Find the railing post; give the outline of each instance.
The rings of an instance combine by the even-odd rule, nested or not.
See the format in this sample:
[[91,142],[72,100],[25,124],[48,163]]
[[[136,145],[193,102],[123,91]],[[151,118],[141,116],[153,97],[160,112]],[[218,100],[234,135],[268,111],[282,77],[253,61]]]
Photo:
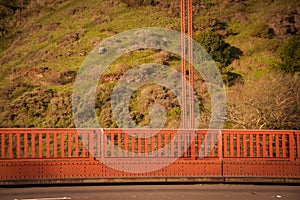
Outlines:
[[104,130],[102,127],[100,130],[101,135],[100,139],[101,137],[100,141],[101,140],[100,144],[101,146],[100,154],[101,160],[103,160],[105,156],[105,150],[106,152],[105,148],[106,150],[105,145],[106,142],[104,134]]
[[218,137],[217,136],[218,140],[217,141],[218,155],[219,160],[222,160],[223,155],[223,151],[222,144],[223,143],[222,140],[223,140],[222,137],[223,139],[222,135],[223,137],[222,130],[219,130]]
[[24,152],[23,156],[24,158],[28,158],[28,134],[26,133],[24,133],[24,139],[23,137],[24,145]]
[[141,141],[141,136],[140,138],[141,132],[138,132],[137,135],[137,147],[138,145],[137,149],[138,148],[137,152],[138,150],[137,155],[139,157],[141,157],[142,148]]
[[16,132],[17,142],[16,140],[17,144],[17,153],[16,158],[20,158],[20,151],[21,153],[20,149],[21,151],[20,139],[20,135],[21,133]]
[[227,157],[227,136],[226,131],[224,134],[222,130],[222,138],[225,138],[223,139],[222,140],[223,152],[223,156],[221,157]]
[[289,136],[289,145],[290,157],[290,161],[291,161],[295,160],[294,147],[294,137],[295,133],[293,132],[291,132]]
[[9,139],[8,154],[8,158],[13,158],[13,140],[12,133],[9,133]]
[[191,158],[192,160],[196,160],[196,149],[195,145],[196,135],[197,135],[196,131],[193,131],[191,135],[191,139],[192,143],[191,144]]
[[50,153],[51,155],[50,150],[50,135],[49,134],[51,133],[46,133],[46,158],[50,158]]
[[63,131],[60,135],[60,157],[63,158],[65,157],[64,148],[64,141],[65,143],[64,138],[64,133]]
[[296,150],[297,154],[296,157],[295,155],[296,159],[299,159],[300,157],[300,131],[295,131],[294,134],[296,138],[296,148],[297,152]]
[[35,158],[35,144],[36,146],[35,141],[35,132],[32,132],[31,135],[31,158]]
[[117,156],[120,157],[122,156],[122,147],[121,136],[121,132],[118,131],[117,136],[117,144],[118,142],[117,148],[118,148],[117,152]]
[[89,143],[89,158],[92,162],[94,159],[94,130],[90,130],[92,131],[89,131],[89,141],[88,139]]
[[6,158],[5,147],[5,134],[3,131],[1,134],[1,148],[2,146],[1,151],[1,158],[4,158],[2,159]]
[[39,132],[38,134],[39,140],[39,155],[38,153],[39,158],[43,158],[43,140],[42,135],[43,137],[43,132]]

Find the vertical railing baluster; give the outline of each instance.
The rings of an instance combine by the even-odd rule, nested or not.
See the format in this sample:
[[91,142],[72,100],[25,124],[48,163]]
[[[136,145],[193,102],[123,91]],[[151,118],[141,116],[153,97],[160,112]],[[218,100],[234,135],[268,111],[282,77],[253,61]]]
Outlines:
[[223,142],[222,140],[223,136],[222,138],[222,134],[221,130],[218,134],[217,146],[218,150],[218,156],[219,160],[222,160],[223,154],[222,146]]
[[1,133],[1,152],[2,152],[1,156],[3,159],[6,158],[5,145],[5,133]]
[[[98,131],[100,130],[96,130],[97,140],[97,157],[100,158],[101,157],[101,153],[103,153],[101,151],[102,145],[101,134],[103,133]],[[78,147],[78,143],[76,146]],[[77,136],[77,131],[76,134]]]
[[181,157],[181,132],[180,130],[177,134],[177,149],[178,153],[177,157]]
[[286,152],[287,154],[286,140],[286,134],[283,134],[282,137],[282,155],[285,159],[287,157]]
[[46,153],[46,158],[50,158],[50,149],[51,151],[50,146],[50,133],[46,131],[45,133],[46,137],[46,144],[45,147],[46,149],[45,152],[46,150],[45,155]]
[[241,136],[240,133],[237,133],[236,136],[236,148],[237,146],[236,156],[239,157],[241,156],[240,151],[240,140]]
[[128,135],[125,131],[124,136],[124,148],[125,152],[124,150],[124,156],[127,157],[129,156],[128,151]]
[[[276,134],[275,137],[275,146],[276,156],[277,158],[280,157],[280,153],[279,142],[279,134]],[[283,149],[282,151],[284,151]]]
[[39,158],[43,158],[43,137],[42,139],[43,135],[43,132],[39,132],[41,133],[38,133],[39,139]]
[[171,148],[170,146],[171,150],[170,154],[171,152],[171,155],[169,156],[174,157],[175,156],[175,152],[174,141],[175,135],[174,137],[174,133],[172,130],[171,134],[170,141]]
[[118,152],[118,157],[121,157],[122,155],[122,145],[121,138],[121,134],[119,131],[117,134],[118,139],[117,137],[117,141],[118,145],[117,144]]
[[64,158],[65,157],[64,152],[64,132],[61,132],[60,137],[60,154],[61,158]]
[[260,157],[260,135],[258,132],[256,135],[256,157]]
[[160,132],[157,134],[158,138],[158,142],[156,143],[158,143],[157,147],[158,145],[157,149],[158,153],[158,157],[161,157],[161,150],[162,152],[161,145],[161,133]]
[[114,132],[111,132],[110,137],[110,149],[111,157],[112,157],[116,156],[114,154],[114,134],[115,136]]
[[268,144],[269,148],[269,157],[273,157],[273,134],[270,133],[269,136],[269,146]]
[[12,133],[10,133],[9,136],[9,145],[8,149],[9,147],[8,152],[9,152],[8,155],[9,158],[13,158],[13,140]]
[[248,148],[247,143],[247,135],[245,132],[243,135],[243,157],[247,157],[248,153],[247,155]]
[[290,132],[289,137],[289,147],[290,157],[290,161],[293,161],[295,159],[294,144],[294,132]]
[[87,143],[87,136],[86,132],[83,131],[81,134],[82,136],[81,147],[82,145],[82,157],[87,157],[86,145]]
[[153,134],[151,137],[151,146],[152,156],[155,157],[155,137]]
[[17,137],[16,141],[17,145],[16,144],[17,148],[16,146],[17,150],[16,158],[20,158],[20,152],[21,148],[20,141],[20,134],[18,131],[16,134],[16,139]]
[[67,149],[68,147],[67,154],[68,158],[71,158],[72,156],[72,132],[68,132],[67,135]]
[[228,149],[227,144],[227,135],[226,131],[223,135],[222,133],[223,137],[223,149],[224,147],[223,153],[223,157],[225,157],[226,158],[228,154],[228,152],[227,147]]
[[131,137],[131,157],[135,157],[135,137],[133,134]]
[[184,156],[185,158],[188,157],[188,140],[187,142],[188,138],[188,132],[186,131],[184,131],[184,137],[183,135],[184,145]]
[[231,132],[230,137],[230,157],[234,157],[234,144],[233,135]]
[[28,158],[28,134],[26,131],[24,134],[24,139],[23,137],[24,141],[24,151],[23,158]]
[[53,157],[56,158],[58,157],[57,153],[58,155],[57,148],[57,134],[55,131],[53,134],[53,149],[54,153],[53,151]]
[[210,157],[214,157],[214,153],[215,155],[214,151],[215,141],[214,142],[215,135],[216,134],[212,133],[210,135],[210,150],[209,148],[210,153]]
[[263,157],[266,157],[267,156],[266,152],[267,154],[266,149],[266,135],[267,134],[263,133],[262,138],[262,150],[263,148],[262,152],[263,150],[262,154],[263,152]]
[[297,157],[299,160],[300,156],[300,132],[294,134],[296,134],[296,139],[297,139],[296,143],[297,153]]
[[149,156],[148,145],[148,135],[149,134],[145,133],[145,138],[144,143],[145,147],[144,156],[147,157]]
[[79,137],[78,139],[79,136],[77,131],[74,132],[74,138],[75,136],[74,140],[75,138],[75,155],[73,156],[78,157],[79,157],[78,153],[79,155]]
[[253,150],[254,152],[253,143],[253,135],[251,132],[249,136],[250,144],[250,157],[253,158],[254,153]]
[[138,147],[138,152],[137,156],[140,157],[141,157],[141,150],[142,152],[141,143],[141,136],[140,138],[141,132],[138,132],[137,135],[137,141],[138,145],[137,143]]
[[204,157],[207,157],[208,155],[208,142],[209,136],[210,136],[208,132],[207,131],[204,137]]
[[103,138],[102,145],[103,143],[103,148],[100,149],[103,149],[102,155],[104,156],[102,157],[107,157],[108,155],[107,144],[108,146],[108,141],[107,134],[108,136],[108,131],[104,131],[103,134]]
[[88,151],[89,157],[89,158],[92,162],[94,159],[94,132],[93,130],[89,130],[88,134],[87,132],[88,136],[88,145],[89,149],[88,147],[89,153]]
[[31,157],[34,158],[35,158],[35,144],[36,146],[35,141],[35,132],[32,132],[31,135]]
[[168,133],[166,132],[164,132],[164,157],[170,156],[168,154]]
[[197,135],[196,131],[192,131],[190,136],[191,144],[190,143],[191,147],[191,159],[195,160],[196,158],[196,135]]

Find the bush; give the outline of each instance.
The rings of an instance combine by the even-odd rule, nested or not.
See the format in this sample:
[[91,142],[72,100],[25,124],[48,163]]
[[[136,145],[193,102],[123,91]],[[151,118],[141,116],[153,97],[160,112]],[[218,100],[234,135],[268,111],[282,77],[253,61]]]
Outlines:
[[221,69],[226,67],[236,58],[238,58],[241,53],[241,52],[236,51],[237,49],[232,46],[224,41],[224,40],[215,33],[211,31],[207,31],[203,32],[199,33],[201,34],[196,35],[195,39],[210,55],[213,59],[215,61],[219,63]]
[[124,3],[128,6],[131,7],[142,6],[151,5],[153,6],[157,4],[158,3],[157,0],[119,0]]
[[21,9],[25,7],[30,3],[30,0],[1,0],[0,3],[0,5],[2,5],[6,7],[7,8],[11,9],[15,11],[16,10]]
[[270,39],[274,37],[274,30],[267,25],[268,24],[262,23],[258,23],[260,24],[256,24],[253,28],[252,26],[252,30],[250,31],[250,35],[254,37],[265,38]]
[[284,72],[291,73],[300,72],[300,36],[292,36],[278,49],[279,57],[281,60],[281,62],[279,66],[281,70],[286,71]]
[[237,80],[242,78],[240,74],[234,73],[232,68],[228,68],[229,64],[231,64],[234,59],[239,58],[240,55],[242,55],[242,51],[239,49],[227,43],[219,36],[215,33],[211,31],[207,31],[203,32],[199,33],[201,34],[196,35],[195,40],[209,53],[212,58],[216,63],[222,75],[222,77],[224,81],[228,86],[232,86],[236,81]]
[[162,9],[161,12],[167,12],[170,16],[179,17],[180,11],[180,1],[168,0],[118,0],[123,3],[129,7],[149,6],[155,6],[160,9]]

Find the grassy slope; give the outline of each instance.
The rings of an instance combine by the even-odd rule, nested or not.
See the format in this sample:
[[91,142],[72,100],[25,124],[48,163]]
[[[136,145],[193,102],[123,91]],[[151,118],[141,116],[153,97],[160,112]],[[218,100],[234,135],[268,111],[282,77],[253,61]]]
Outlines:
[[[1,100],[0,126],[5,127],[72,127],[71,94],[75,76],[73,72],[77,71],[87,54],[103,39],[129,29],[143,27],[162,27],[179,30],[179,18],[173,15],[166,9],[151,6],[130,8],[118,1],[80,0],[70,0],[66,1],[56,1],[51,5],[29,5],[27,9],[17,13],[9,20],[12,24],[9,34],[14,37],[3,41],[11,43],[1,50],[0,88]],[[215,2],[215,4],[205,3],[201,6],[197,6],[197,13],[194,26],[196,31],[208,28],[218,31],[223,31],[215,23],[215,21],[225,24],[225,30],[230,33],[225,37],[227,42],[243,51],[243,56],[232,64],[235,71],[243,76],[245,80],[252,76],[258,76],[267,72],[272,64],[276,61],[276,53],[268,44],[280,43],[281,39],[276,38],[272,39],[255,37],[251,36],[251,32],[261,21],[265,21],[276,12],[282,12],[288,6],[286,1],[277,1],[273,2],[254,0],[236,3],[230,3],[216,0],[204,2]],[[123,56],[113,65],[117,70],[110,69],[107,76],[119,76],[124,61],[128,65],[133,66],[145,62],[154,62],[162,58],[154,51],[145,51]],[[95,106],[102,126],[116,126],[110,117],[110,105],[108,95],[116,82],[112,81],[109,83],[101,82],[99,92],[104,98]],[[166,58],[171,65],[178,69],[179,61]],[[235,19],[235,13],[241,13],[242,17]]]

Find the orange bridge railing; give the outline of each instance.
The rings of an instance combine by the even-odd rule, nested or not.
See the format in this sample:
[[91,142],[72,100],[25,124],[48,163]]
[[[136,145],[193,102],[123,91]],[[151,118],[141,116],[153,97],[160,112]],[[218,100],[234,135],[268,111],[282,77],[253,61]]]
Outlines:
[[161,177],[166,178],[232,178],[242,177],[289,178],[300,179],[300,131],[286,130],[171,130],[137,129],[19,129],[0,129],[0,178],[3,183],[28,180],[35,181],[63,180],[67,181],[73,178],[77,180],[92,179],[105,180],[109,178],[148,178],[148,179]]

